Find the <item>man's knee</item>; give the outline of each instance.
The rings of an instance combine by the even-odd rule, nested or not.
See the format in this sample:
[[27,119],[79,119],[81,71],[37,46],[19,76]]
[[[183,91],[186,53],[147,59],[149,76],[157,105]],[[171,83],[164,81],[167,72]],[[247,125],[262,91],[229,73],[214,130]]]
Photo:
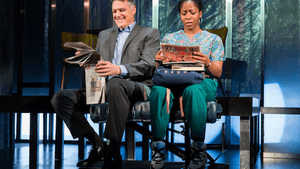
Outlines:
[[51,100],[51,103],[54,109],[58,109],[57,108],[62,97],[62,93],[61,95],[62,91],[63,90],[60,90],[56,92],[53,96]]
[[53,96],[51,100],[51,103],[54,109],[57,110],[58,110],[60,106],[66,105],[67,103],[71,101],[70,95],[71,97],[72,93],[74,96],[74,93],[69,90],[60,90],[56,92]]
[[116,78],[112,78],[114,79],[109,80],[107,84],[106,93],[108,95],[115,95],[117,93],[124,91],[126,85],[124,84],[126,80],[124,79]]

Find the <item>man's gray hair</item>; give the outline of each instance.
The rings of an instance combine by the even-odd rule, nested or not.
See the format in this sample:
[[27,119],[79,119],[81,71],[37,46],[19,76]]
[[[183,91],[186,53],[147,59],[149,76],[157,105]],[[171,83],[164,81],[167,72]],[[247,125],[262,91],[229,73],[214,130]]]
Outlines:
[[[136,0],[126,0],[128,1],[128,5],[129,5],[131,9],[135,6],[136,6],[135,1]],[[110,0],[110,2],[111,6],[113,2],[116,1],[127,1],[125,0]]]

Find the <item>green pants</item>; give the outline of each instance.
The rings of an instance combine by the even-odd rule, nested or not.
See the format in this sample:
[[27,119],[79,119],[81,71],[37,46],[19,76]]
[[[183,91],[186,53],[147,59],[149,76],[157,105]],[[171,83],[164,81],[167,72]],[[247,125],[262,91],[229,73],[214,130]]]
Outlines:
[[[182,93],[183,107],[186,119],[188,123],[191,128],[191,138],[196,141],[204,141],[207,116],[207,101],[211,101],[215,100],[217,88],[218,83],[211,79],[207,78],[199,84],[191,85],[185,88]],[[164,140],[166,132],[170,117],[170,114],[167,113],[166,94],[166,88],[161,86],[154,85],[152,88],[151,93],[149,98],[150,102],[150,112],[152,128],[153,136],[155,140]],[[174,98],[173,89],[171,89],[170,96],[170,102],[169,109],[171,110],[173,103]],[[180,103],[178,101],[174,103]]]

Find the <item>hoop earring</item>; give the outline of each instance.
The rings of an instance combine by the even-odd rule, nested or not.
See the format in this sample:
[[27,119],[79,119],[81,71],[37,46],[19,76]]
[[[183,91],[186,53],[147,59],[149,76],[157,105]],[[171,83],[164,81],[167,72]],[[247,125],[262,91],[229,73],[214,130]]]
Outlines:
[[200,22],[199,23],[201,24],[203,20],[204,19],[200,18]]

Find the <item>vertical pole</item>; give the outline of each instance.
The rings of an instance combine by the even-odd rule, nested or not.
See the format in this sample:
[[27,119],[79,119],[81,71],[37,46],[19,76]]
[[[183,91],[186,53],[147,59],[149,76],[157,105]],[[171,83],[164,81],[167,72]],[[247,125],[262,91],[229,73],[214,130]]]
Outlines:
[[159,0],[152,0],[152,26],[153,28],[157,28],[158,30],[159,24],[159,17],[158,19],[159,13]]
[[[79,159],[84,159],[85,152],[86,148],[86,138],[84,137],[79,137],[78,142],[78,153]],[[84,118],[87,118],[87,114],[83,115],[86,117]]]
[[50,79],[49,84],[50,82],[49,94],[50,96],[54,94],[54,90],[55,72],[55,67],[56,45],[57,21],[57,0],[49,0],[50,5],[49,12],[50,12],[49,17],[49,34],[48,38],[49,44],[48,42],[49,48],[49,73]]
[[23,113],[17,112],[17,120],[16,124],[17,122],[16,127],[16,140],[15,141],[17,142],[21,140],[21,132],[22,118],[22,114]]
[[132,161],[135,160],[135,132],[132,128],[128,127],[125,128],[126,132],[125,134],[126,138],[125,136],[126,142],[126,147],[125,147],[127,155],[127,159],[128,161]]
[[250,127],[250,132],[249,130],[250,134],[249,132],[250,142],[250,166],[251,168],[254,164],[254,155],[253,157],[254,153],[254,118],[253,116],[248,118],[250,118],[250,125],[249,123]]
[[84,12],[83,17],[84,15],[83,22],[84,22],[83,27],[84,32],[87,32],[85,31],[89,30],[89,12],[90,4],[90,0],[84,0]]
[[[17,33],[18,40],[17,49],[18,47],[17,54],[18,55],[17,64],[18,68],[17,69],[17,95],[22,95],[23,91],[22,93],[23,71],[23,52],[24,44],[23,46],[24,36],[24,31],[25,5],[25,0],[20,0],[18,1],[19,9],[19,15],[17,27],[19,30]],[[17,134],[17,138],[18,140],[18,136]]]
[[48,139],[48,127],[47,129],[48,125],[48,121],[47,114],[49,113],[43,113],[43,143],[47,143],[48,142],[47,137]]
[[[171,134],[171,141],[170,141],[173,146],[174,144],[174,131],[173,133],[174,129],[174,122],[172,122],[171,125],[172,132],[170,132]],[[168,141],[169,141],[169,140],[168,139]]]
[[49,137],[48,138],[51,143],[53,140],[53,134],[54,120],[54,113],[49,113]]
[[[145,136],[143,135],[142,147],[142,151],[143,155],[142,156],[142,160],[147,160],[145,161],[149,160],[149,139]],[[143,124],[143,128],[146,128],[144,129],[149,130],[149,123],[144,122]]]
[[64,130],[63,126],[64,127],[62,119],[57,115],[56,116],[56,133],[55,150],[55,162],[56,164],[54,165],[58,165],[62,163],[62,161],[64,153],[64,148],[63,150],[64,142]]
[[39,117],[37,112],[30,112],[30,148],[29,155],[30,153],[29,162],[30,168],[36,168],[38,163],[38,159],[39,149],[38,151],[39,143]]
[[251,159],[250,154],[250,138],[251,140],[250,133],[250,118],[252,117],[240,117],[240,168],[243,169],[250,169],[250,163]]
[[11,111],[10,116],[10,121],[9,126],[10,124],[10,129],[9,134],[10,132],[9,143],[9,148],[13,150],[14,150],[15,146],[15,113],[12,113]]
[[[225,25],[228,29],[228,31],[225,44],[225,57],[228,58],[232,58],[232,7],[232,0],[226,0],[226,18]],[[226,116],[225,118],[225,122],[226,126],[228,126],[225,131],[227,136],[225,141],[229,146],[231,143],[231,116]],[[231,91],[231,79],[225,79],[225,91]],[[230,65],[231,67],[231,64]]]
[[[264,107],[264,69],[265,51],[265,0],[261,0],[260,4],[261,6],[261,10],[260,8],[261,14],[261,107]],[[264,140],[264,116],[265,115],[261,114],[261,149],[261,159],[263,159]]]
[[228,29],[228,31],[225,44],[225,49],[226,47],[225,54],[226,58],[232,58],[232,7],[233,9],[232,4],[232,0],[226,0],[226,18],[225,25]]
[[[232,8],[233,10],[232,4],[232,0],[226,0],[226,19],[225,24],[228,29],[228,31],[225,44],[225,57],[228,58],[232,58],[232,26]],[[231,79],[225,79],[225,91],[231,91]]]
[[187,169],[189,165],[190,161],[190,156],[191,150],[190,150],[191,148],[190,143],[191,145],[190,138],[191,140],[190,133],[190,128],[187,122],[183,122],[185,123],[185,169]]
[[[18,38],[17,43],[17,84],[17,95],[22,95],[23,91],[22,93],[23,71],[23,52],[24,44],[23,46],[24,36],[24,29],[25,11],[25,0],[18,0],[18,10],[19,14],[18,18],[17,25],[18,30],[16,35],[17,35]],[[16,138],[16,142],[20,141],[21,137],[21,119],[22,117],[20,112],[17,112],[17,122],[16,129],[17,127]]]

